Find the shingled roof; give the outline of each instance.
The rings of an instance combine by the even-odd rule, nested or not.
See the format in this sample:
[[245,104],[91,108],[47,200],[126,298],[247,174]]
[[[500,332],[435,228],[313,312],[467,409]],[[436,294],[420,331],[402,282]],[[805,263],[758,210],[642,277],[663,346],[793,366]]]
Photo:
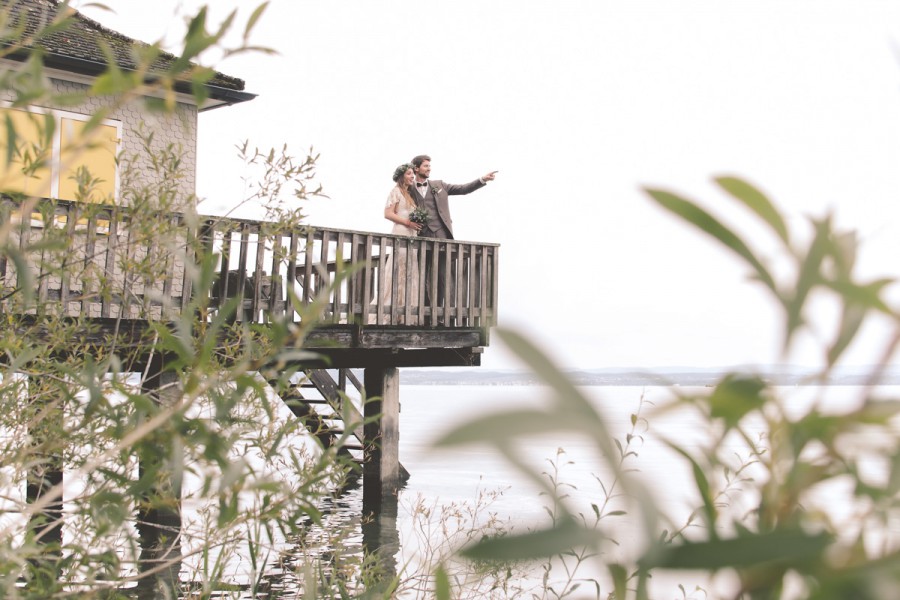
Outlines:
[[[34,43],[45,50],[44,61],[45,66],[86,75],[99,75],[105,71],[107,60],[100,46],[100,39],[111,49],[118,67],[124,70],[136,69],[135,48],[148,45],[104,27],[97,22],[70,8],[73,23],[66,28],[41,37]],[[50,22],[64,4],[56,0],[0,0],[0,6],[10,14],[10,24],[14,26],[24,22],[26,34],[32,36]],[[206,84],[210,98],[217,101],[216,105],[237,103],[253,99],[256,95],[244,91],[244,80],[216,72],[213,78]],[[162,71],[177,59],[173,54],[162,53],[153,66]],[[178,91],[190,92],[189,84],[185,84]],[[9,58],[25,58],[13,55]]]

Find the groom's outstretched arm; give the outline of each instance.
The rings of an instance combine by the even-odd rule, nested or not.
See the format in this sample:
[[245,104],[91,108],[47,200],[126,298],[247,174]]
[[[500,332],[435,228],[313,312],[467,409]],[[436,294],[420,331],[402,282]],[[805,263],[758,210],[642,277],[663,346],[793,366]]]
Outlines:
[[448,195],[464,195],[481,188],[489,181],[494,181],[497,171],[493,171],[478,179],[467,184],[444,184]]

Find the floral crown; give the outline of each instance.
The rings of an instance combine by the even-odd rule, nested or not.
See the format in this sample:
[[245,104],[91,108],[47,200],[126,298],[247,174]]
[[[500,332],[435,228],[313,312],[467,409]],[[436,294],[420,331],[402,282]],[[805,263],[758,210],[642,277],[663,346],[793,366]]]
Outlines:
[[398,182],[403,176],[407,170],[413,168],[411,164],[405,163],[397,167],[394,172],[392,178],[394,182]]

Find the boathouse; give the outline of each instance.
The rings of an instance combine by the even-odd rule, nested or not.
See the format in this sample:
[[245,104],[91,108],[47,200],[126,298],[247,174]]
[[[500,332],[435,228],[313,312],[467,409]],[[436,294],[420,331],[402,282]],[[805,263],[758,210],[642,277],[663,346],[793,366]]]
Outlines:
[[[260,361],[258,371],[274,381],[282,371],[298,374],[289,388],[279,388],[284,402],[326,446],[344,438],[342,419],[352,418],[354,442],[344,444],[362,465],[364,498],[371,504],[396,493],[404,477],[399,460],[399,367],[477,366],[498,314],[498,249],[497,244],[394,236],[389,234],[318,227],[313,224],[258,221],[197,214],[190,202],[135,202],[126,183],[158,189],[157,197],[193,198],[198,114],[254,99],[240,79],[216,73],[195,82],[171,74],[180,59],[164,54],[155,57],[154,70],[144,72],[135,57],[140,44],[72,11],[69,26],[33,42],[43,48],[44,71],[59,102],[36,105],[21,102],[7,89],[0,110],[5,121],[14,125],[16,150],[0,172],[4,190],[0,202],[0,311],[6,336],[18,336],[26,349],[51,324],[68,326],[70,344],[62,350],[76,356],[108,357],[127,347],[134,361],[122,367],[143,375],[144,391],[164,388],[181,358],[165,341],[167,335],[214,336],[213,350],[225,357],[236,355],[249,336],[261,341],[277,337],[287,350],[276,363]],[[150,84],[148,93],[171,110],[150,111],[146,98],[88,93],[78,106],[61,101],[65,91],[87,91],[108,72],[111,58],[118,73],[138,73]],[[11,12],[29,32],[51,21],[61,5],[54,0],[19,0]],[[170,180],[150,156],[154,151],[166,155],[175,145],[183,150],[186,176]],[[62,480],[64,473],[38,465],[39,475],[28,483],[31,499]],[[30,48],[13,49],[0,59],[9,70],[19,70]],[[406,260],[406,281],[400,281],[400,260]],[[90,142],[74,150],[78,136],[86,136]]]

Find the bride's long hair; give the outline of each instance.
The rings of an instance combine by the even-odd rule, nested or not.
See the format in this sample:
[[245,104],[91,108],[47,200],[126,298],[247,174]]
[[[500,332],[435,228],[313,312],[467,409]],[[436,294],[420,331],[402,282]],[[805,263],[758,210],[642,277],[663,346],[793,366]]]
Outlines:
[[413,168],[411,164],[403,164],[395,169],[393,179],[397,184],[399,190],[407,205],[410,210],[414,209],[417,205],[410,194],[404,182],[405,174],[407,171]]

